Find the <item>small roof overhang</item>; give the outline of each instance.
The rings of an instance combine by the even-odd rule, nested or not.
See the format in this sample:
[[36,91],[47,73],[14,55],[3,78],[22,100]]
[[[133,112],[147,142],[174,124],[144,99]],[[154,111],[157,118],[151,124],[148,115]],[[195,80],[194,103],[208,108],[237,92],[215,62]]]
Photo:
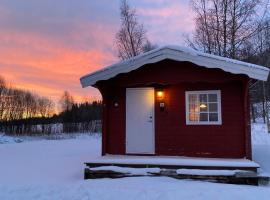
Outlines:
[[218,68],[230,73],[235,74],[244,74],[253,79],[265,81],[268,79],[269,69],[265,67],[236,60],[210,54],[204,53],[194,50],[190,48],[177,46],[165,46],[160,48],[159,48],[137,56],[128,60],[123,61],[112,65],[105,68],[84,76],[80,78],[80,80],[82,87],[93,86],[99,81],[103,80],[107,80],[114,77],[119,74],[126,73],[137,69],[147,64],[156,63],[163,60],[168,59],[176,61],[186,61],[191,62],[199,66],[207,68]]

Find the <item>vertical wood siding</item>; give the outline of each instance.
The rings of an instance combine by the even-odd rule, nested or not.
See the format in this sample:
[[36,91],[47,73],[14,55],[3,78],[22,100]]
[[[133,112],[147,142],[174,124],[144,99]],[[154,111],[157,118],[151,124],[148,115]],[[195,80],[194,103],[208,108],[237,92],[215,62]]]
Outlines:
[[[248,102],[247,85],[249,78],[243,75],[236,75],[225,72],[219,69],[211,69],[199,67],[191,63],[185,62],[178,62],[166,60],[161,62],[145,66],[137,70],[124,74],[119,75],[112,79],[105,81],[100,81],[97,85],[102,94],[106,106],[104,114],[107,118],[103,124],[103,140],[103,153],[112,154],[125,154],[125,92],[127,87],[144,87],[151,86],[156,88],[163,87],[165,95],[165,111],[160,111],[158,99],[156,100],[155,107],[155,125],[156,155],[170,155],[227,158],[239,158],[246,157],[251,158],[250,132],[249,125],[249,109]],[[190,91],[192,90],[221,90],[222,121],[222,125],[186,125],[185,116],[185,91]],[[116,101],[120,105],[117,107],[113,106]]]

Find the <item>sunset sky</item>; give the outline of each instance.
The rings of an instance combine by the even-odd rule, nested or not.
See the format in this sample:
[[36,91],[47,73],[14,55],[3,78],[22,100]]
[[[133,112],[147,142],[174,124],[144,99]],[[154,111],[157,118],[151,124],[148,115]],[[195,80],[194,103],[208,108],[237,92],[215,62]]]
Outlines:
[[[23,88],[51,98],[57,102],[64,90],[68,90],[75,96],[78,101],[82,100],[86,98],[96,99],[100,98],[99,92],[92,88],[82,89],[79,82],[79,78],[83,75],[89,73],[118,61],[114,41],[115,35],[120,26],[119,13],[119,0],[100,0],[96,1],[92,0],[0,0],[0,75],[4,77],[7,82],[18,88]],[[147,30],[147,35],[150,41],[161,46],[165,44],[184,44],[183,34],[191,33],[193,29],[193,15],[188,0],[129,0],[130,4],[137,9],[139,20],[144,25]]]

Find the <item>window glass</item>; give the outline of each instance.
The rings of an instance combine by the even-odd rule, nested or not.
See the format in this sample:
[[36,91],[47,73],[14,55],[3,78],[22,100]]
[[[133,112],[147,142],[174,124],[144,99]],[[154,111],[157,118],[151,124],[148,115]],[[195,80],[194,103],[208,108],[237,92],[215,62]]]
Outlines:
[[188,123],[199,124],[213,124],[220,123],[221,121],[221,113],[219,113],[220,99],[220,91],[195,91],[193,92],[191,91],[186,93],[187,107],[187,117]]
[[197,111],[196,107],[197,108],[196,104],[189,104],[189,112],[196,112]]
[[208,121],[208,113],[200,113],[200,121],[205,121],[203,122]]
[[208,94],[208,97],[209,101],[207,102],[217,102],[217,94]]
[[199,95],[200,97],[200,102],[207,102],[207,94],[201,94]]
[[190,105],[191,103],[195,103],[197,99],[197,95],[195,94],[190,94],[189,97],[189,101]]
[[192,112],[191,114],[190,112],[189,119],[189,120],[195,122],[199,120],[199,113]]
[[218,112],[218,103],[209,103],[209,112]]
[[210,113],[209,116],[209,121],[212,121],[210,122],[214,121],[218,121],[218,113]]

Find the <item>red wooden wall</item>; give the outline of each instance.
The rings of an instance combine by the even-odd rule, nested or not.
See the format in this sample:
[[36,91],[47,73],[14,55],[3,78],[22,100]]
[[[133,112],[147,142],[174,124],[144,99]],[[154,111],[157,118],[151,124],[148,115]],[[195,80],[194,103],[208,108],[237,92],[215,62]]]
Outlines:
[[[156,155],[175,155],[188,156],[211,157],[238,158],[246,157],[251,159],[248,95],[247,89],[249,77],[242,75],[234,75],[223,71],[219,69],[211,69],[199,67],[191,63],[185,62],[178,62],[167,60],[161,62],[144,66],[137,70],[125,74],[121,74],[109,80],[98,82],[97,86],[102,94],[104,102],[103,137],[102,154],[125,154],[125,91],[127,87],[154,87],[156,88],[163,87],[165,95],[165,102],[166,108],[164,112],[160,111],[158,100],[156,100],[155,107],[155,125]],[[222,125],[186,125],[185,118],[185,91],[192,90],[221,90],[222,121]],[[116,101],[120,106],[114,107]]]

